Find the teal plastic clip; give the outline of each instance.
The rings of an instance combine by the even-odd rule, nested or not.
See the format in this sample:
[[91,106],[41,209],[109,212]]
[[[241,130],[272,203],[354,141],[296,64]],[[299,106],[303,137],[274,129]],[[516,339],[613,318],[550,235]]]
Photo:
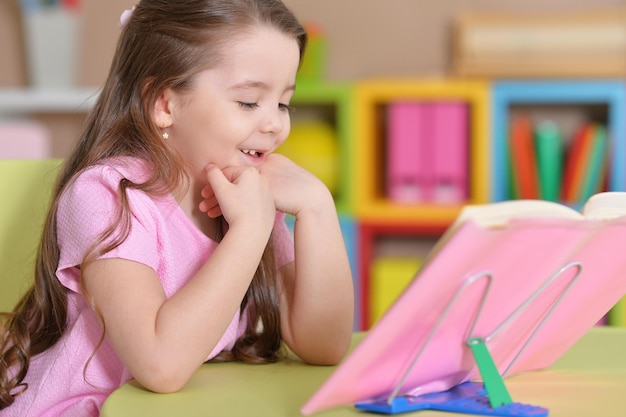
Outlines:
[[491,407],[494,408],[512,403],[512,399],[496,366],[491,355],[486,346],[483,338],[476,337],[468,340],[467,343],[471,350],[482,377],[484,385]]

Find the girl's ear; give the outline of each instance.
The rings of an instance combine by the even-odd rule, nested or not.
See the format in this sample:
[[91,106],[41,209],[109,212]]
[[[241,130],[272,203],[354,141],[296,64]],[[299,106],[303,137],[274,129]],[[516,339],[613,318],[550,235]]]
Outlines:
[[165,89],[159,96],[155,102],[153,110],[153,121],[159,128],[164,129],[170,127],[174,123],[173,116],[173,111],[174,106],[173,100],[174,96],[171,90]]

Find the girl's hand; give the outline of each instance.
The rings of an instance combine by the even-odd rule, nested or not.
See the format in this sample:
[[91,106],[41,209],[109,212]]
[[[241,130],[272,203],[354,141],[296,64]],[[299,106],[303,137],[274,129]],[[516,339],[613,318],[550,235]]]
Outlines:
[[266,162],[259,168],[259,172],[267,181],[277,210],[288,214],[297,215],[299,211],[314,204],[330,201],[332,204],[332,196],[324,183],[311,173],[284,156],[279,154],[272,154],[267,157]]
[[270,230],[273,226],[275,214],[275,208],[272,196],[266,179],[262,177],[256,169],[251,167],[227,167],[222,170],[211,164],[206,169],[207,184],[201,191],[203,199],[199,205],[199,209],[213,218],[223,215],[230,227],[242,221],[246,226],[257,228],[264,226]]

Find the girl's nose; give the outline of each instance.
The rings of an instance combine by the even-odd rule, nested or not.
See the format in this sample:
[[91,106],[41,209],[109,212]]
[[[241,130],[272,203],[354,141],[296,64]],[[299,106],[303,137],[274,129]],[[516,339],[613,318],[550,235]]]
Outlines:
[[265,133],[278,134],[283,130],[285,122],[284,118],[289,116],[279,109],[275,109],[277,110],[268,111],[263,122],[262,121],[261,130]]

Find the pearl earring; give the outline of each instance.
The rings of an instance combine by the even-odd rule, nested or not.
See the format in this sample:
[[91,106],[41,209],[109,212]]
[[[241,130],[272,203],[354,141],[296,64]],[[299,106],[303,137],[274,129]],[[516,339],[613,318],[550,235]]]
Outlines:
[[165,140],[169,139],[169,134],[167,132],[163,132],[162,137]]

